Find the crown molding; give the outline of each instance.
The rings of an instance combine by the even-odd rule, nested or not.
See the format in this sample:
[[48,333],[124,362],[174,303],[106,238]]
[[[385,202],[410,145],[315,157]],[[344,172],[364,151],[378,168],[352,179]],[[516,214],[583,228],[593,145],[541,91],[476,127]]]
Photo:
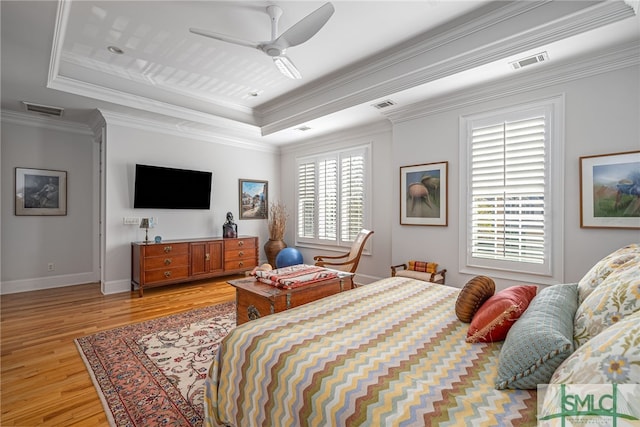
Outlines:
[[197,123],[182,122],[172,122],[165,120],[150,118],[144,118],[100,108],[99,112],[108,128],[109,125],[119,125],[131,128],[154,132],[160,132],[182,138],[190,138],[209,143],[215,143],[245,149],[250,149],[264,152],[275,153],[279,151],[277,147],[254,139],[244,138],[239,135],[232,135],[219,129],[213,129],[209,128],[203,129],[197,127]]
[[258,133],[256,126],[242,122],[192,109],[123,92],[58,75],[47,84],[47,88],[59,90],[119,105],[190,121],[242,133],[254,134]]
[[[63,52],[60,60],[65,63],[72,64],[81,68],[97,73],[105,74],[113,78],[117,78],[124,79],[132,83],[156,90],[163,91],[177,97],[186,97],[206,104],[211,110],[210,114],[219,116],[253,125],[256,125],[252,108],[246,107],[230,102],[222,102],[212,98],[203,96],[198,92],[191,90],[185,96],[185,93],[150,77],[140,72],[135,72],[129,71],[126,78],[114,68],[106,68],[102,62],[81,56],[75,53]],[[88,96],[93,96],[92,92],[93,86],[86,85],[85,90],[90,92]],[[127,97],[133,99],[145,97],[127,94]],[[230,110],[237,114],[229,114]],[[54,80],[60,75],[58,73],[53,80]]]
[[392,132],[391,122],[387,120],[381,120],[371,123],[338,131],[328,134],[293,143],[283,145],[280,147],[281,153],[295,153],[305,151],[310,148],[319,150],[324,148],[331,144],[338,142],[352,141],[358,139],[370,138],[374,135],[386,132]]
[[0,110],[0,114],[2,122],[31,127],[44,128],[46,129],[93,136],[93,132],[89,126],[85,124],[40,116],[36,114],[6,110]]
[[440,97],[415,103],[383,114],[395,124],[452,110],[495,99],[537,90],[547,87],[629,67],[640,65],[640,42],[635,41],[619,47],[616,51],[608,51],[588,58],[557,65],[551,65],[538,71],[533,71],[526,75],[503,79],[492,84],[485,84],[479,87],[457,91]]
[[[69,77],[60,74],[60,65],[63,60],[71,64],[108,75],[121,77],[121,75],[106,70],[97,63],[88,59],[83,59],[77,55],[64,53],[64,39],[67,29],[72,2],[68,0],[58,0],[58,4],[52,44],[51,57],[48,73],[47,87],[83,96],[134,108],[147,109],[156,113],[179,117],[185,113],[204,123],[217,122],[225,120],[229,123],[257,126],[255,122],[253,109],[230,103],[223,103],[192,94],[188,97],[215,106],[215,112],[207,113],[185,107],[179,107],[172,104],[166,103],[88,83]],[[142,74],[135,74],[130,81],[147,86],[151,83],[153,87],[178,95],[179,93],[167,87],[151,81]],[[232,111],[238,114],[230,115],[228,111]]]
[[[360,63],[314,86],[303,91],[297,91],[255,108],[260,119],[264,136],[340,110],[364,103],[463,71],[507,57],[543,44],[547,44],[633,16],[633,9],[623,2],[601,2],[585,9],[575,11],[556,19],[542,20],[554,12],[554,8],[563,8],[568,2],[543,2],[517,2],[495,9],[483,9],[483,15],[449,29],[436,29],[439,33],[430,32],[412,41],[403,48],[387,51],[366,63]],[[506,34],[498,40],[471,50],[461,51],[459,45],[461,39],[479,40],[490,32]],[[543,22],[532,26],[528,22]],[[529,19],[533,13],[536,19]],[[514,19],[522,20],[515,24]]]

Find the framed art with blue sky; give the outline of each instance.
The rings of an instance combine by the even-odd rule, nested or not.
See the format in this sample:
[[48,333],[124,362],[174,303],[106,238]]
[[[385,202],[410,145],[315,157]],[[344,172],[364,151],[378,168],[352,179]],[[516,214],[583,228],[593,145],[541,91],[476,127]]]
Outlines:
[[239,182],[239,207],[240,219],[268,219],[268,182],[266,181],[240,179]]
[[640,151],[625,152],[599,155],[584,156],[580,157],[580,219],[582,228],[617,228],[640,229]]

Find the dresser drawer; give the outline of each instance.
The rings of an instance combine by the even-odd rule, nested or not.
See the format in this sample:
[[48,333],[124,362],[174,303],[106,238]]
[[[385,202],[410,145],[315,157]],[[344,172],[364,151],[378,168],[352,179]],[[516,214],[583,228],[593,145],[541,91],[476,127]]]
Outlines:
[[234,250],[229,250],[225,251],[224,256],[225,261],[237,260],[252,259],[256,257],[257,252],[257,248],[253,247],[255,248],[250,248]]
[[189,277],[189,271],[188,266],[181,266],[183,267],[167,268],[155,270],[149,270],[145,271],[144,275],[146,284],[185,279]]
[[238,238],[240,239],[226,240],[224,241],[225,252],[256,247],[256,238]]
[[145,257],[149,257],[167,255],[188,254],[189,247],[189,243],[162,243],[158,244],[154,244],[146,246],[144,248]]
[[247,270],[251,269],[257,265],[255,258],[249,258],[247,259],[234,260],[228,261],[230,260],[225,260],[224,267],[225,272],[229,271],[238,270]]
[[145,257],[145,269],[150,270],[168,268],[174,268],[188,265],[188,254],[184,253],[186,254],[170,255],[154,257]]

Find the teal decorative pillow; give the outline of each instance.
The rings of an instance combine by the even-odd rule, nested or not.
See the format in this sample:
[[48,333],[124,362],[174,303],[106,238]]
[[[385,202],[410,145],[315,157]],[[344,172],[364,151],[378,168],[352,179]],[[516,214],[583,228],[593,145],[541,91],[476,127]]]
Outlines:
[[628,268],[610,273],[602,283],[590,293],[577,309],[574,320],[574,341],[577,348],[587,341],[626,316],[640,310],[640,262],[632,268]]
[[640,384],[640,311],[630,315],[593,337],[566,359],[557,369],[550,380],[549,384]]
[[578,293],[577,283],[555,285],[542,289],[529,305],[527,309],[517,322],[512,326],[508,333],[500,353],[498,364],[498,373],[495,385],[496,389],[536,389],[538,384],[547,384],[558,366],[573,352],[573,319],[577,309]]
[[594,290],[611,274],[617,271],[621,271],[630,268],[637,268],[640,263],[640,244],[630,244],[619,249],[608,255],[594,265],[586,275],[578,282],[579,298],[580,305],[589,295]]

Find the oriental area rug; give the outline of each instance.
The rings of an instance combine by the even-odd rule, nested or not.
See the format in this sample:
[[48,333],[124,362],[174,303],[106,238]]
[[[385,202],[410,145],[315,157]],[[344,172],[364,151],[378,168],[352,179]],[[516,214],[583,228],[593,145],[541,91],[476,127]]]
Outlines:
[[229,302],[113,329],[75,339],[76,344],[95,385],[110,423],[114,426],[201,426],[203,421],[204,381],[221,339],[236,326],[235,303]]

